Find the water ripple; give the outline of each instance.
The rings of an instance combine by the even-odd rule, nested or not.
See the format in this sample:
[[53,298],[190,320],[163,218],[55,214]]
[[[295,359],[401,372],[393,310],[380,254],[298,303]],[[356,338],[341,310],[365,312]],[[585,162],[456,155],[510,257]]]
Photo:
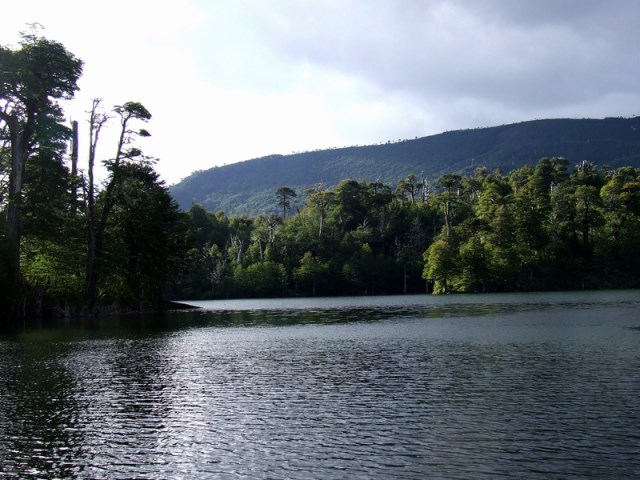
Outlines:
[[212,320],[201,326],[127,338],[97,338],[59,342],[0,341],[0,478],[167,478],[328,479],[361,478],[383,479],[460,478],[639,478],[640,418],[637,408],[640,386],[640,338],[626,328],[638,311],[633,304],[614,308],[583,308],[547,305],[450,315],[428,315],[415,307],[348,311],[349,321],[336,314],[323,324],[321,312],[312,312],[314,322],[290,322],[297,313],[291,311],[267,324],[249,321],[224,327]]

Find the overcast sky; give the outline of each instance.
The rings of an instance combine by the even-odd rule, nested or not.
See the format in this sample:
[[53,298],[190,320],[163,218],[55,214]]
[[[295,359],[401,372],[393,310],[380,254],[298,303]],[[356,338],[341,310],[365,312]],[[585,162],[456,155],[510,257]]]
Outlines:
[[[160,158],[156,168],[169,185],[198,170],[272,154],[421,137],[449,130],[482,127],[541,118],[627,116],[640,116],[640,1],[636,0],[154,0],[111,0],[103,2],[62,0],[23,0],[3,3],[0,44],[14,46],[29,21],[44,25],[43,36],[61,42],[85,63],[79,94],[65,112],[80,122],[81,136],[87,137],[87,113],[93,97],[101,97],[107,107],[133,100],[141,102],[154,116],[146,128],[154,135],[140,143],[145,153]],[[102,159],[113,155],[116,140],[105,136],[97,153]]]

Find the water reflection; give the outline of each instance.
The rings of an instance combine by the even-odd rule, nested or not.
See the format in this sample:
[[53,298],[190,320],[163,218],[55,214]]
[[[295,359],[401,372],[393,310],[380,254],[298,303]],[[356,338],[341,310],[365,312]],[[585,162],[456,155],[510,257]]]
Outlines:
[[106,319],[86,330],[80,325],[26,331],[0,338],[0,477],[117,478],[459,478],[637,478],[640,474],[640,418],[636,406],[640,393],[640,340],[637,297],[632,293],[623,301],[580,302],[526,297],[525,301],[445,302],[424,305],[411,298],[404,307],[396,300],[387,305],[310,306],[309,311],[296,306],[182,312],[156,318]]
[[0,458],[1,470],[6,473],[16,472],[21,475],[39,477],[44,475],[63,478],[74,476],[77,472],[76,458],[81,457],[82,433],[72,428],[76,421],[77,404],[73,392],[73,382],[60,360],[66,355],[65,348],[58,348],[51,344],[43,343],[26,346],[21,344],[2,345],[0,349],[0,363],[3,367],[0,374]]

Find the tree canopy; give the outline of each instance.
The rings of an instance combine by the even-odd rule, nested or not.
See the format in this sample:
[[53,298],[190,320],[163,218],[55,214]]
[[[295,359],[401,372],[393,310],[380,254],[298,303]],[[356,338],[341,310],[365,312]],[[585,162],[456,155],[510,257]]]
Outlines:
[[[148,130],[135,128],[135,122],[147,122],[152,118],[150,113],[140,102],[128,102],[114,107],[113,112],[120,119],[121,131],[114,158],[104,160],[109,175],[103,188],[94,185],[93,170],[100,129],[113,116],[99,111],[100,101],[94,101],[90,119],[90,152],[86,171],[78,171],[77,158],[67,159],[68,142],[76,143],[77,139],[65,122],[60,100],[73,99],[82,70],[82,62],[59,43],[31,33],[23,35],[18,49],[0,47],[0,174],[0,184],[0,277],[1,313],[3,318],[52,314],[93,313],[94,306],[142,309],[162,303],[166,281],[180,268],[185,240],[184,217],[154,170],[152,159],[145,156],[134,139],[149,136]],[[76,156],[77,146],[70,148]]]
[[[383,183],[345,179],[332,190],[320,186],[308,192],[306,203],[295,215],[274,221],[268,216],[227,218],[224,214],[208,212],[196,204],[191,208],[193,239],[188,272],[175,287],[176,296],[206,298],[255,295],[324,295],[432,292],[436,293],[636,287],[640,284],[640,169],[626,166],[616,170],[581,162],[571,171],[566,158],[542,158],[537,165],[521,167],[506,175],[480,167],[471,175],[451,174],[443,176],[432,188],[410,176],[399,183],[395,190]],[[272,272],[280,265],[278,277],[262,274],[259,265]],[[271,277],[279,287],[271,289],[261,283]]]
[[63,44],[33,34],[23,34],[19,49],[14,50],[0,46],[0,123],[5,147],[9,143],[10,159],[8,170],[9,181],[6,196],[6,249],[8,253],[8,273],[11,291],[15,293],[20,285],[21,208],[25,168],[29,159],[36,154],[51,157],[59,156],[70,131],[62,123],[62,109],[57,101],[72,98],[78,88],[77,82],[82,72],[82,61],[66,50]]

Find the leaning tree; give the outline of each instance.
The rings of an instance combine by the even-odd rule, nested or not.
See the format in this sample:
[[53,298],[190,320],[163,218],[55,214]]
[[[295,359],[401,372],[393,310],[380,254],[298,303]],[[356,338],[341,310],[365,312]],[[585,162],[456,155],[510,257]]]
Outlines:
[[98,138],[101,129],[110,117],[100,110],[100,100],[95,99],[90,114],[90,142],[88,199],[87,204],[87,255],[85,285],[85,305],[91,314],[97,301],[98,287],[98,268],[103,256],[104,251],[105,233],[112,211],[116,205],[121,188],[126,177],[126,170],[131,163],[143,163],[151,159],[144,155],[140,149],[132,145],[136,137],[146,137],[150,136],[149,132],[144,128],[136,129],[131,125],[136,122],[148,122],[153,115],[139,102],[128,102],[114,107],[114,111],[120,119],[120,132],[115,157],[105,162],[109,175],[106,186],[100,195],[102,200],[100,212],[96,211],[96,205],[94,196],[93,169]]

